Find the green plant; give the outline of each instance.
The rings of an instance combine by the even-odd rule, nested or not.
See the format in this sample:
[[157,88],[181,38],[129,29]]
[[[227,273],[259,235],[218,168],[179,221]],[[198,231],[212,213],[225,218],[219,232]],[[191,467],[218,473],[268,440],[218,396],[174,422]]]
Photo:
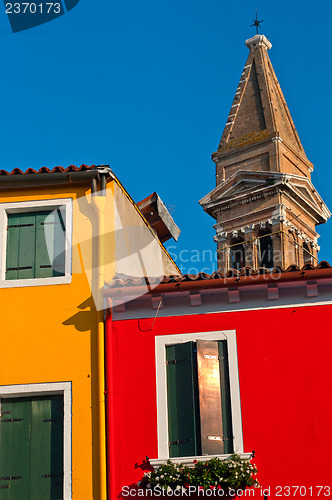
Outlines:
[[175,463],[169,460],[152,472],[146,473],[144,478],[141,483],[141,486],[152,489],[161,488],[167,490],[187,489],[191,487],[191,492],[195,489],[222,489],[226,494],[231,490],[243,490],[247,487],[258,487],[259,483],[255,477],[257,473],[256,466],[248,460],[244,460],[237,454],[233,454],[229,458],[222,460],[218,458],[214,458],[204,461],[193,460],[194,465],[190,467]]

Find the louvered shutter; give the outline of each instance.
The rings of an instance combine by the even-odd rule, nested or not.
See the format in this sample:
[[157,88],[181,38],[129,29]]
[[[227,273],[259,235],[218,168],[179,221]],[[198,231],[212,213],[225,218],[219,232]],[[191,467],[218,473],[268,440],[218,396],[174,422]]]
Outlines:
[[7,238],[6,259],[6,279],[9,280],[18,278],[19,246],[19,231],[20,219],[19,215],[14,215],[8,214]]
[[218,342],[220,376],[221,396],[223,426],[224,448],[224,453],[227,454],[233,453],[233,434],[232,427],[231,404],[230,393],[229,370],[228,355],[227,344],[226,340]]
[[63,498],[63,397],[59,395],[55,396],[35,397],[31,398],[31,500],[57,500]]
[[59,276],[65,276],[65,227],[60,209],[52,211],[44,212],[36,212],[36,273],[35,278],[41,278]]
[[220,387],[219,362],[218,341],[213,341],[197,340],[197,360],[198,368],[199,396],[201,431],[202,453],[206,455],[222,454],[224,450],[222,420],[221,396]]
[[21,399],[11,398],[6,399],[2,398],[1,403],[0,432],[0,499],[6,500],[19,499],[30,499],[30,402],[28,398]]
[[23,213],[21,214],[8,214],[6,266],[6,279],[28,279],[34,277],[35,269],[35,215],[30,213]]
[[196,357],[194,351],[196,345],[192,342],[178,344],[166,347],[167,373],[167,391],[169,442],[169,456],[172,457],[201,455],[198,399]]
[[54,215],[55,215],[54,234],[54,240],[53,263],[53,276],[65,276],[65,238],[66,234],[65,229],[65,212],[59,208]]
[[228,453],[232,446],[232,428],[230,408],[230,397],[228,367],[227,350],[226,342],[222,341],[213,341],[197,340],[197,356],[198,372],[200,413],[201,431],[202,453],[207,455],[222,454]]
[[[54,214],[51,212],[38,212],[35,214],[36,220],[36,258],[35,256],[36,264],[35,278],[40,278],[51,277],[52,275],[53,252],[54,240]],[[46,244],[46,233],[48,242]],[[46,224],[50,226],[46,228]]]
[[59,500],[63,498],[63,397],[59,395],[52,396],[30,397],[1,399],[0,438],[0,500]]

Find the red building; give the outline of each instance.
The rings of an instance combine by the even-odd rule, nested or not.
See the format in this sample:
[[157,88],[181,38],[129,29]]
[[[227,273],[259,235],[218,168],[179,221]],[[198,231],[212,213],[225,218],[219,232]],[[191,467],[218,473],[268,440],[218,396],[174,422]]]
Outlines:
[[[224,442],[210,441],[217,447],[207,455],[221,455],[235,451],[247,458],[254,449],[259,472],[258,479],[271,498],[291,496],[316,498],[329,495],[331,473],[329,456],[332,439],[330,428],[332,417],[332,366],[330,361],[332,349],[332,328],[330,322],[332,310],[332,268],[324,262],[313,269],[309,265],[301,270],[294,268],[282,273],[252,274],[248,271],[224,279],[220,275],[174,278],[167,278],[150,293],[127,303],[107,319],[107,393],[110,499],[118,498],[142,478],[144,472],[149,471],[146,456],[152,466],[164,463],[170,455],[167,397],[166,351],[169,346],[200,341],[222,341],[227,345],[230,395],[231,431],[227,450],[223,450]],[[136,296],[145,282],[129,279],[116,281],[106,294],[114,298]],[[173,460],[190,463],[201,455],[202,451],[181,454],[180,445],[173,455]],[[255,496],[261,495],[261,490],[255,490]],[[183,400],[177,399],[179,406],[183,406]]]

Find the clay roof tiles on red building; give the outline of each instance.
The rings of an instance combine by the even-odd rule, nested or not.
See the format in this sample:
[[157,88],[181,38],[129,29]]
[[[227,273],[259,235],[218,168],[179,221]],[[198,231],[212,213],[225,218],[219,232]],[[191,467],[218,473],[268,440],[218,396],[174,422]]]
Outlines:
[[332,266],[326,261],[322,261],[315,266],[311,264],[304,265],[301,269],[295,265],[291,265],[286,269],[276,268],[270,269],[264,268],[252,269],[251,267],[247,266],[238,270],[234,269],[231,269],[224,275],[217,271],[211,274],[204,273],[202,272],[196,275],[192,274],[165,276],[161,279],[158,277],[135,277],[123,275],[117,275],[111,283],[105,284],[111,288],[135,286],[140,286],[148,284],[153,285],[157,283],[164,284],[178,283],[179,284],[183,283],[204,282],[214,280],[223,280],[231,278],[237,278],[264,275],[268,275],[277,277],[284,275],[287,273],[294,273],[294,278],[297,273],[304,275],[309,271],[318,271],[328,269],[332,270]]

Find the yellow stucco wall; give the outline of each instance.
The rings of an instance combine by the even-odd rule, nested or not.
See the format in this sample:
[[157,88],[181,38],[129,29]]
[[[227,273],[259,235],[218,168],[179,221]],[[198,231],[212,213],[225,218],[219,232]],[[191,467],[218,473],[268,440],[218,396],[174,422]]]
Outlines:
[[[0,385],[43,383],[72,381],[72,482],[73,500],[97,500],[97,494],[93,489],[93,476],[97,474],[96,467],[96,457],[92,455],[92,445],[96,437],[94,419],[92,413],[92,401],[96,356],[93,340],[96,332],[96,315],[91,294],[91,286],[95,228],[95,214],[92,209],[89,183],[84,187],[78,187],[73,184],[61,187],[20,190],[9,189],[0,191],[0,203],[61,198],[73,198],[73,233],[72,278],[69,284],[7,288],[0,288],[1,328],[1,352]],[[105,213],[107,280],[111,279],[114,268],[114,182],[108,182]]]

